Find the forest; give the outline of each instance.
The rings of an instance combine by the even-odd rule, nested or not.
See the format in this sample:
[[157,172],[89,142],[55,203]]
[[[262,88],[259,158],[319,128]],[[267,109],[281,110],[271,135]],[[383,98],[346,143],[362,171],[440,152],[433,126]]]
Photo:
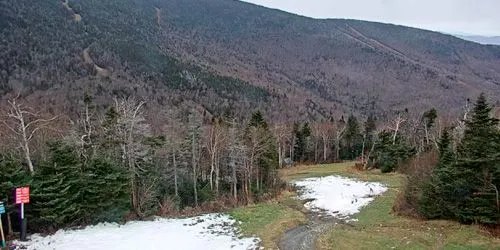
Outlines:
[[8,234],[14,232],[18,226],[16,218],[18,211],[13,200],[13,188],[29,184],[32,191],[31,203],[26,207],[29,229],[38,232],[52,232],[60,228],[87,225],[105,221],[116,222],[159,216],[172,216],[224,210],[235,206],[254,203],[275,197],[290,187],[279,178],[278,169],[300,164],[313,164],[356,160],[358,170],[380,169],[384,173],[396,171],[407,174],[408,181],[395,208],[400,213],[432,219],[439,218],[457,220],[464,223],[500,224],[499,204],[500,168],[497,158],[500,151],[500,132],[497,119],[492,117],[492,108],[482,94],[475,104],[467,104],[461,117],[453,119],[438,116],[435,108],[413,117],[406,108],[391,119],[383,122],[371,115],[364,119],[352,115],[323,121],[297,122],[293,124],[275,123],[262,112],[257,110],[246,117],[228,110],[220,116],[212,116],[194,107],[165,108],[162,112],[151,108],[146,101],[132,98],[115,98],[106,106],[95,105],[91,96],[85,94],[80,102],[80,106],[74,114],[49,114],[28,105],[19,96],[10,98],[3,106],[1,124],[2,147],[0,159],[0,194],[7,207]]

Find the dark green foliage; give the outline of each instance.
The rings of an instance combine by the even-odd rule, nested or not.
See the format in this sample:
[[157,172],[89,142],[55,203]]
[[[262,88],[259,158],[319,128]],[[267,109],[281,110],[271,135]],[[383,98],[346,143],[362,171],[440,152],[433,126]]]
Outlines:
[[294,147],[294,161],[304,161],[307,153],[307,145],[309,138],[311,135],[311,130],[308,123],[306,121],[302,127],[298,124],[295,124],[294,127],[295,142]]
[[49,147],[52,154],[51,161],[41,164],[38,171],[33,180],[32,189],[33,219],[29,221],[43,228],[48,226],[57,227],[68,225],[75,225],[85,219],[84,215],[85,211],[83,206],[85,181],[82,176],[83,172],[83,164],[79,160],[77,154],[69,147],[61,143],[55,143]]
[[84,199],[86,203],[84,207],[87,213],[86,217],[89,218],[91,223],[104,221],[113,222],[120,221],[130,209],[129,204],[129,181],[127,176],[127,172],[124,168],[120,167],[104,157],[94,159],[90,164],[88,168],[84,171],[85,175],[84,177],[87,181],[85,185]]
[[31,175],[23,168],[21,162],[14,157],[10,155],[0,155],[0,201],[3,201],[9,214],[14,208],[15,197],[13,196],[15,187],[25,186],[30,183],[31,179]]
[[466,123],[466,128],[463,139],[458,148],[458,158],[456,166],[456,172],[459,180],[462,180],[461,191],[462,199],[459,205],[462,208],[455,214],[460,221],[467,222],[494,223],[500,223],[500,207],[498,207],[498,190],[500,186],[500,154],[500,133],[497,126],[499,121],[491,116],[491,106],[487,103],[485,95],[481,94],[476,102],[471,118]]
[[125,171],[117,167],[110,161],[104,158],[95,158],[87,166],[73,148],[61,142],[57,142],[50,145],[51,156],[50,160],[41,164],[33,180],[32,187],[32,199],[33,213],[30,222],[34,228],[41,229],[49,227],[59,227],[106,221],[120,221],[128,210],[128,179]]
[[439,163],[432,175],[430,180],[422,184],[422,194],[420,199],[418,202],[418,212],[428,218],[440,218],[449,219],[453,218],[454,214],[457,209],[457,202],[460,198],[460,193],[458,192],[460,184],[456,178],[454,166],[455,160],[455,154],[452,145],[452,139],[447,129],[445,129],[439,143],[439,152],[440,158]]
[[392,139],[393,134],[387,131],[382,131],[378,136],[378,140],[376,143],[373,155],[371,156],[370,163],[371,167],[381,169],[383,173],[395,171],[396,167],[414,155],[415,155],[415,149],[408,145],[405,139],[398,135],[394,143]]
[[500,204],[498,198],[498,189],[500,185],[500,133],[497,126],[498,120],[491,117],[491,109],[483,93],[477,100],[471,118],[467,120],[463,138],[459,145],[456,154],[452,148],[449,133],[445,131],[439,144],[440,156],[440,163],[434,171],[431,179],[423,186],[423,192],[418,209],[421,214],[428,218],[436,218],[455,219],[465,223],[500,224]]
[[438,116],[437,115],[437,110],[433,108],[425,112],[424,113],[422,119],[424,123],[426,128],[430,129],[434,125],[435,121]]
[[248,127],[261,127],[265,129],[269,128],[268,127],[268,125],[263,116],[262,112],[260,110],[252,114],[252,116],[248,125]]
[[[260,177],[259,174],[250,189],[251,191],[259,197],[259,195],[275,189],[276,183],[278,177],[277,173],[278,161],[277,145],[276,140],[269,129],[267,121],[265,120],[261,111],[253,113],[248,125],[246,134],[248,144],[250,149],[255,151],[254,153],[256,157],[255,161],[259,169]],[[309,127],[305,127],[305,133],[310,133]]]
[[[341,158],[348,160],[353,160],[361,154],[363,140],[362,135],[360,131],[359,124],[355,116],[352,115],[348,117],[346,133],[344,137],[344,146],[341,154]],[[367,124],[370,126],[369,130],[373,129],[374,124]]]

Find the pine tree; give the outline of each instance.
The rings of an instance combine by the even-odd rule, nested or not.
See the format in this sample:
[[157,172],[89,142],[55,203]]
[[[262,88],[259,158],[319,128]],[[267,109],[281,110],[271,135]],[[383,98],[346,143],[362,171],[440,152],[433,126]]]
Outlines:
[[420,214],[430,219],[435,219],[439,218],[444,219],[453,219],[460,198],[458,192],[456,192],[461,184],[456,178],[455,164],[456,158],[452,144],[452,139],[448,129],[445,129],[438,144],[439,148],[440,158],[438,166],[434,170],[430,180],[424,183],[422,187],[422,194],[417,207]]
[[375,146],[373,154],[369,160],[370,162],[370,167],[380,168],[383,173],[394,171],[397,167],[399,165],[411,157],[415,155],[415,148],[409,146],[405,139],[398,135],[395,141],[392,133],[388,131],[383,131],[378,135],[378,139]]
[[57,227],[77,224],[85,219],[84,214],[85,213],[82,202],[84,198],[85,183],[82,174],[82,164],[79,160],[77,154],[72,149],[60,142],[56,142],[49,146],[52,154],[51,161],[41,164],[39,173],[34,178],[32,188],[32,195],[34,214],[32,222],[36,223],[41,226],[50,226]]
[[355,116],[352,115],[348,117],[347,126],[345,137],[344,136],[345,142],[344,149],[343,158],[350,160],[352,160],[359,156],[361,154],[362,142],[362,137],[357,119]]
[[30,173],[25,170],[22,165],[20,161],[15,157],[11,155],[0,154],[0,201],[3,202],[6,209],[7,218],[8,234],[12,234],[11,214],[16,208],[15,201],[14,192],[13,192],[16,187],[25,186],[31,182],[31,177]]
[[459,191],[462,198],[459,204],[460,209],[456,211],[456,217],[463,222],[496,223],[500,223],[500,208],[498,200],[498,190],[500,186],[500,134],[497,127],[498,123],[497,119],[491,117],[491,107],[487,102],[484,94],[481,94],[475,104],[471,118],[466,121],[466,127],[462,141],[459,146],[458,152],[457,171],[458,176],[457,181],[461,183]]

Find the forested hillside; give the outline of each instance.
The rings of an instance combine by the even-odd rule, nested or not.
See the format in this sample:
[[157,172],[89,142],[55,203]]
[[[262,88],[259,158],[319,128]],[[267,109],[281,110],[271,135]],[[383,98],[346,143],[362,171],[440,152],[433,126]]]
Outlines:
[[126,95],[148,96],[156,105],[175,104],[192,100],[211,113],[221,113],[226,108],[243,110],[261,108],[274,117],[285,120],[330,118],[330,114],[340,115],[348,113],[390,115],[395,111],[410,107],[419,112],[435,106],[444,112],[460,110],[467,98],[472,98],[483,91],[490,91],[493,97],[500,92],[500,47],[479,45],[439,33],[392,25],[350,20],[315,20],[236,1],[222,0],[187,1],[137,0],[111,1],[61,1],[53,0],[40,2],[7,0],[1,2],[0,25],[1,38],[0,84],[3,94],[23,89],[23,96],[40,97],[47,96],[39,102],[72,106],[71,101],[84,90],[105,100],[111,96]]

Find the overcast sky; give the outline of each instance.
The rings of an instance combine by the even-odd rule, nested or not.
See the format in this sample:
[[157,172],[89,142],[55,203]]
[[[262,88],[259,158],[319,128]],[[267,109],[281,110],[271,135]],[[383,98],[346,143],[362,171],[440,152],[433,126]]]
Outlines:
[[458,34],[469,34],[491,36],[496,36],[500,35],[500,0],[243,0],[245,1],[272,8],[275,8],[306,16],[318,18],[348,18],[384,22],[398,24],[427,29]]

